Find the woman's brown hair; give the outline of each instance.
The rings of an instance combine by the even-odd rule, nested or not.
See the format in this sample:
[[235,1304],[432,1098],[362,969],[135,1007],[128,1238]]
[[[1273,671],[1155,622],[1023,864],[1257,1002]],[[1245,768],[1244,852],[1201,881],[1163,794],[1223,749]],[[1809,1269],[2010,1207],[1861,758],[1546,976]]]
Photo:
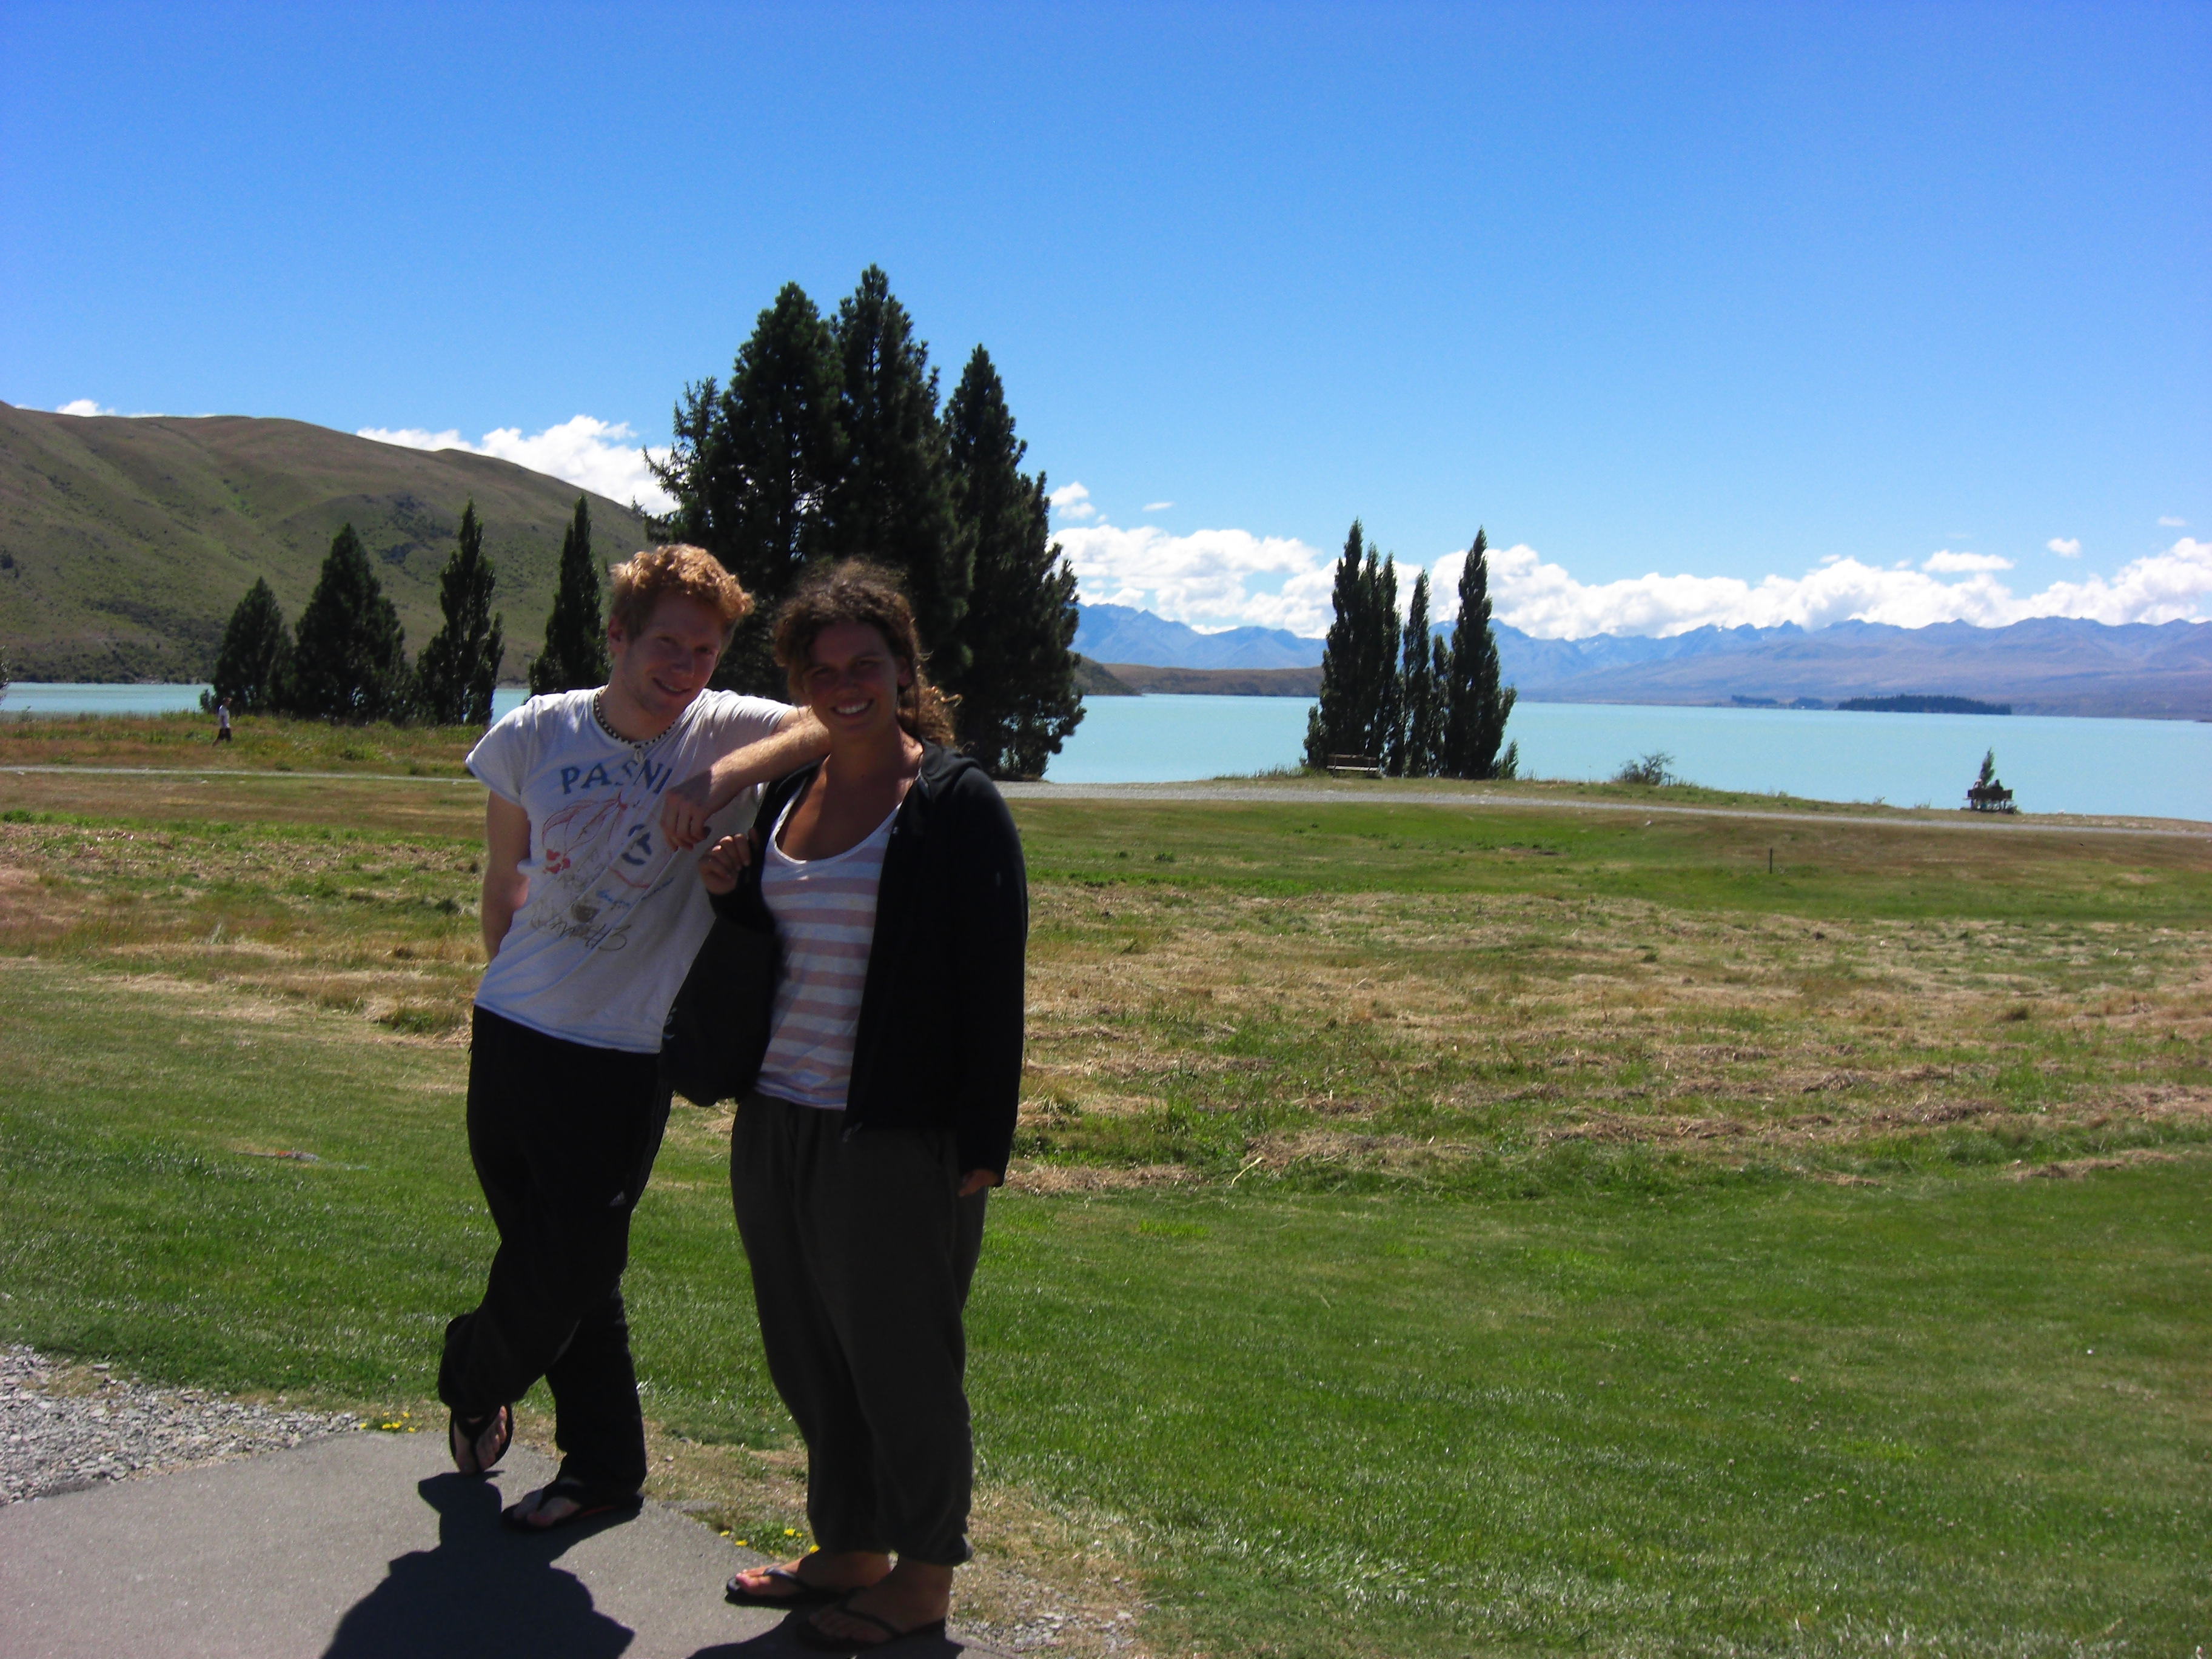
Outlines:
[[917,738],[950,747],[955,741],[952,702],[927,680],[925,656],[909,604],[895,574],[884,567],[854,557],[810,572],[777,614],[774,640],[775,659],[785,671],[794,702],[805,703],[804,678],[815,640],[825,629],[844,622],[862,624],[878,631],[910,682],[899,693],[897,717],[902,728]]

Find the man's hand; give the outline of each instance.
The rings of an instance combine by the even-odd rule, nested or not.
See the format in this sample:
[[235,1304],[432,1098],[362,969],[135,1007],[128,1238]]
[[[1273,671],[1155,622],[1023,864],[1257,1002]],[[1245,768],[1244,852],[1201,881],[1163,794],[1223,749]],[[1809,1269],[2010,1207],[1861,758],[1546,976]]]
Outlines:
[[700,878],[711,894],[726,895],[734,890],[743,869],[750,863],[751,855],[749,840],[740,836],[723,836],[699,860]]
[[809,710],[793,709],[785,716],[773,736],[718,758],[710,769],[672,785],[664,792],[660,819],[662,831],[669,844],[679,852],[701,844],[708,834],[707,820],[748,787],[782,777],[827,753],[827,732]]
[[668,787],[664,793],[660,817],[663,837],[678,851],[687,850],[703,841],[708,832],[708,821],[715,809],[708,805],[713,773],[699,773]]
[[966,1173],[957,1191],[957,1196],[963,1199],[990,1188],[1002,1184],[1002,1179],[995,1171],[987,1169],[979,1169]]

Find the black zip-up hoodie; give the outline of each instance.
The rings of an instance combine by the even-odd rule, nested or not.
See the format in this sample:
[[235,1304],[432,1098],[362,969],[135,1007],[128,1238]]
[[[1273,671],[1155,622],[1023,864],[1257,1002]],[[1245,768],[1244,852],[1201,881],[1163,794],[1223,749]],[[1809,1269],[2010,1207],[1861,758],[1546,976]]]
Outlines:
[[[1023,1053],[1028,907],[1024,857],[1011,812],[986,772],[969,757],[927,743],[921,766],[895,818],[881,870],[872,939],[858,1021],[846,1111],[848,1134],[873,1128],[945,1128],[956,1132],[959,1170],[988,1169],[1004,1176],[1016,1123]],[[752,830],[753,859],[735,890],[714,900],[717,911],[752,927],[773,928],[759,889],[765,843],[782,811],[819,771],[818,762],[775,783],[763,798]]]

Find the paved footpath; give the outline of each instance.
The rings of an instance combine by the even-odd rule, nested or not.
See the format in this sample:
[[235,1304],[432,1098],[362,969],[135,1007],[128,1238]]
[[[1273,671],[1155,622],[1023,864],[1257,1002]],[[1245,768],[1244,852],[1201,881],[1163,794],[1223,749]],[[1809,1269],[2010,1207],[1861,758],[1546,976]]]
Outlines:
[[[455,1475],[445,1459],[442,1435],[362,1432],[179,1473],[0,1506],[0,1659],[778,1659],[811,1652],[781,1627],[787,1614],[725,1604],[720,1587],[737,1567],[758,1560],[678,1511],[653,1504],[632,1520],[587,1522],[541,1537],[520,1537],[500,1525],[499,1508],[552,1476],[550,1462],[517,1446],[489,1482]],[[904,1642],[890,1650],[901,1659],[1005,1658],[955,1638]]]

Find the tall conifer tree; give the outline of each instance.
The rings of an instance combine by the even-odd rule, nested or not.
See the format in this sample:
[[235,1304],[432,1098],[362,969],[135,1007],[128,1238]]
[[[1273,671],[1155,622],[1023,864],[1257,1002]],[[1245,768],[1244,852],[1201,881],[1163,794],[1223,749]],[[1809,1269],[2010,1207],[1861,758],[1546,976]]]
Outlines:
[[1045,476],[1021,472],[1027,444],[1018,438],[1001,381],[983,346],[977,345],[945,413],[958,562],[973,571],[972,588],[959,635],[969,646],[957,720],[961,746],[998,777],[1038,776],[1084,716],[1071,646],[1079,621],[1074,574],[1049,536]]
[[1462,572],[1458,590],[1460,609],[1453,635],[1446,689],[1445,775],[1477,781],[1500,775],[1501,758],[1508,776],[1517,757],[1517,746],[1501,757],[1499,750],[1516,694],[1515,687],[1501,687],[1498,653],[1491,625],[1492,605],[1487,591],[1487,533],[1480,527]]
[[1365,752],[1377,758],[1389,775],[1403,775],[1405,708],[1400,664],[1401,620],[1397,607],[1397,585],[1394,556],[1384,556],[1378,567],[1371,542],[1364,576],[1371,588],[1367,611],[1371,634],[1367,648],[1368,672],[1372,690],[1373,708]]
[[289,711],[314,718],[355,722],[406,717],[412,690],[404,653],[404,629],[390,601],[383,594],[370,562],[353,526],[348,522],[335,538],[321,568],[316,586],[299,621],[286,700]]
[[734,635],[716,676],[716,684],[760,695],[786,696],[785,678],[773,663],[770,635],[774,615],[808,562],[827,551],[823,510],[842,472],[845,448],[840,408],[842,373],[830,329],[802,288],[787,283],[737,355],[726,391],[710,378],[687,389],[675,416],[675,441],[669,460],[654,470],[678,502],[667,526],[674,538],[704,547],[722,561],[756,603],[753,611]]
[[1450,650],[1446,636],[1435,634],[1432,628],[1431,643],[1430,693],[1432,702],[1433,737],[1429,775],[1449,776],[1449,715],[1448,696],[1450,666]]
[[890,292],[885,273],[871,264],[854,294],[841,301],[833,331],[840,371],[840,420],[848,448],[825,506],[826,550],[839,556],[864,555],[881,560],[902,575],[935,678],[957,691],[965,681],[969,652],[959,629],[970,597],[972,574],[955,532],[945,432],[938,414],[938,380],[906,310]]
[[441,629],[426,645],[416,665],[418,714],[434,725],[489,726],[492,699],[504,653],[502,617],[490,610],[496,580],[494,562],[483,550],[483,526],[475,514],[472,500],[466,503],[454,550],[441,576]]
[[573,520],[564,532],[554,602],[547,621],[543,647],[529,667],[529,684],[532,695],[545,695],[570,690],[595,689],[607,681],[609,665],[601,605],[601,579],[593,560],[587,496],[579,495]]
[[278,601],[265,578],[258,578],[237,605],[228,623],[215,666],[213,690],[217,701],[228,700],[234,714],[264,713],[279,708],[293,647]]
[[1430,619],[1430,581],[1427,571],[1417,573],[1405,627],[1402,650],[1406,735],[1399,775],[1414,777],[1431,776],[1436,769],[1443,720],[1440,681],[1435,672]]
[[1332,622],[1324,641],[1319,698],[1310,716],[1305,748],[1305,765],[1318,769],[1328,766],[1333,756],[1365,754],[1369,718],[1364,687],[1369,590],[1364,580],[1364,538],[1361,522],[1353,520],[1334,572]]

